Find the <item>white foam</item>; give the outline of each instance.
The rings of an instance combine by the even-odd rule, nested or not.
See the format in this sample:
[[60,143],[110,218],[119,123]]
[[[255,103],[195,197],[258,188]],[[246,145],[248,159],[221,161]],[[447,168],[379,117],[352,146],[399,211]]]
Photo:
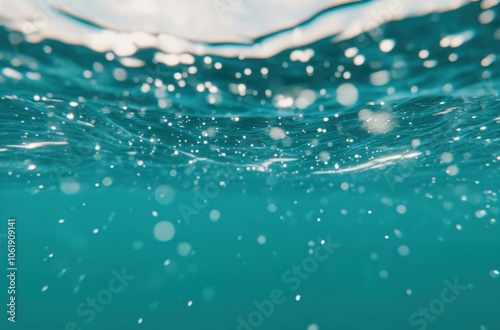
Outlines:
[[[307,1],[293,0],[216,0],[212,1],[192,0],[177,1],[173,0],[91,0],[81,1],[59,0],[0,0],[0,23],[11,29],[25,33],[29,42],[39,42],[45,39],[53,39],[69,44],[82,45],[99,52],[113,51],[120,56],[127,57],[144,48],[155,48],[167,54],[186,54],[205,55],[210,54],[228,57],[267,58],[287,49],[304,46],[321,39],[333,36],[336,42],[348,39],[375,28],[387,22],[431,13],[453,10],[467,4],[469,0],[376,0],[360,3],[355,0],[311,0]],[[326,9],[350,3],[352,4],[325,11]],[[259,37],[269,36],[256,42]],[[218,42],[225,45],[213,45]]]

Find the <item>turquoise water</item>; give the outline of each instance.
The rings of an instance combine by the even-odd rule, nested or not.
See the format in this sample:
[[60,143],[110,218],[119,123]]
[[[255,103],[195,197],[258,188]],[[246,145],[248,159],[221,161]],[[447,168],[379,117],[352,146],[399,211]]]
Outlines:
[[[216,55],[185,55],[170,66],[155,60],[156,49],[141,49],[131,58],[50,39],[31,44],[17,31],[0,27],[0,204],[2,264],[7,272],[7,218],[16,218],[16,324],[3,312],[2,329],[299,329],[307,330],[354,329],[465,329],[492,330],[500,328],[499,194],[500,190],[500,31],[499,6],[493,1],[472,2],[456,10],[393,21],[344,41],[331,41],[333,36],[265,58],[229,58]],[[9,302],[7,277],[0,281],[3,302]]]

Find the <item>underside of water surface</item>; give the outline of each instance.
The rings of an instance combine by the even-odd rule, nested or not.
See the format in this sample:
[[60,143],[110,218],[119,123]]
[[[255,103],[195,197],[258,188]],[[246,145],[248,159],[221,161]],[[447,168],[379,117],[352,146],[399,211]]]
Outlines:
[[[498,0],[466,1],[346,1],[196,1],[65,1],[0,0],[0,239],[2,271],[9,275],[7,260],[11,243],[8,218],[16,218],[16,294],[8,293],[9,278],[2,275],[2,329],[114,329],[303,330],[500,329],[500,232],[497,223],[500,211],[500,24]],[[7,304],[15,295],[15,319]]]

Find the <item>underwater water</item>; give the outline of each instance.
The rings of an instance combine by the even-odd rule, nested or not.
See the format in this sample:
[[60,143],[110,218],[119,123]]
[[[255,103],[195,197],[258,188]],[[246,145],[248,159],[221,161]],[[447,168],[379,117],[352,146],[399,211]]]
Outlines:
[[[2,272],[9,276],[8,247],[15,243],[15,292],[10,292],[11,277],[1,276],[2,329],[145,329],[233,329],[354,330],[431,329],[500,330],[500,202],[500,8],[498,0],[466,1],[311,1],[310,6],[274,1],[265,2],[215,1],[191,9],[200,16],[185,21],[147,18],[156,9],[130,0],[129,11],[106,12],[108,4],[59,2],[62,7],[31,10],[28,0],[0,3],[0,239]],[[119,19],[145,14],[143,23]],[[84,17],[101,5],[94,21]],[[8,304],[15,297],[15,315]],[[10,236],[14,217],[15,241]]]

